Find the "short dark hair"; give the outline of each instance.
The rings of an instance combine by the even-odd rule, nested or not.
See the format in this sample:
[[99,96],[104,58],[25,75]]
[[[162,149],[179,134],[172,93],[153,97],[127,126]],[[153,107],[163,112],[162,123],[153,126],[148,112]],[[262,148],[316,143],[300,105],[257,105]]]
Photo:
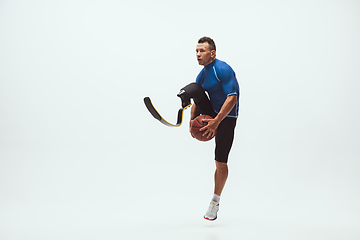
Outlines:
[[209,37],[203,37],[199,39],[198,42],[199,43],[203,43],[207,42],[209,45],[210,51],[215,50],[216,52],[216,46],[214,40]]

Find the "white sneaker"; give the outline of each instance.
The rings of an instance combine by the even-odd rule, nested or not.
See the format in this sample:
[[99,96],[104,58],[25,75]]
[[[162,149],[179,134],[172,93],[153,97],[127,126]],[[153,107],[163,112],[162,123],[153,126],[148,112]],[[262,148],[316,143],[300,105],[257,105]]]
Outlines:
[[208,209],[205,215],[204,216],[205,219],[212,221],[217,219],[217,213],[219,209],[219,202],[211,201]]

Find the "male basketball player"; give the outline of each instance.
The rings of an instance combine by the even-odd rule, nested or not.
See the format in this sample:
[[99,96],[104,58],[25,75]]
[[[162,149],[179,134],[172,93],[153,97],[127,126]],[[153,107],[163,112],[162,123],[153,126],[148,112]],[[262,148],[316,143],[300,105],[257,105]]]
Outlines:
[[[239,85],[233,70],[228,64],[216,58],[216,47],[212,38],[204,37],[198,40],[196,48],[196,53],[198,64],[205,66],[198,75],[195,82],[202,87],[208,94],[212,107],[216,113],[214,119],[204,120],[209,123],[200,130],[204,131],[204,135],[214,136],[216,129],[215,144],[215,158],[216,168],[214,178],[215,183],[214,194],[204,218],[211,221],[216,219],[219,208],[219,203],[220,197],[228,176],[228,157],[233,141],[236,122],[238,116],[240,91],[239,90]],[[192,122],[200,113],[199,109],[194,102],[191,111],[190,127]]]

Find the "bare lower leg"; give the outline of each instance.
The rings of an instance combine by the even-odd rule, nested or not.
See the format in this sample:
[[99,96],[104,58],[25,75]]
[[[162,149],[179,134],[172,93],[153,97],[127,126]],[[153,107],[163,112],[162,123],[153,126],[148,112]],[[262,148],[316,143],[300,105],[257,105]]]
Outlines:
[[228,175],[228,168],[227,163],[224,163],[215,161],[216,163],[216,169],[214,177],[215,182],[215,186],[214,193],[220,196],[225,185]]

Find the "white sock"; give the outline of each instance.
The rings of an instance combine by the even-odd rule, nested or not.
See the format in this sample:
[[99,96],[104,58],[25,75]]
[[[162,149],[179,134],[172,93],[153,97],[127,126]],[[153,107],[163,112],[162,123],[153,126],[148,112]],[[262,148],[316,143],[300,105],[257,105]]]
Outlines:
[[220,198],[220,196],[216,194],[214,194],[212,200],[212,201],[219,202]]

